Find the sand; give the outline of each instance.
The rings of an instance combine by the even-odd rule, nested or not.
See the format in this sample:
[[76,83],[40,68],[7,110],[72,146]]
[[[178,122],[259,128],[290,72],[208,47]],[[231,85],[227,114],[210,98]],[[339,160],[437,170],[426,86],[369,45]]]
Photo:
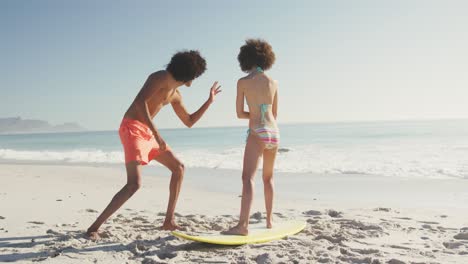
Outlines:
[[[0,164],[0,262],[28,263],[32,262],[51,263],[394,263],[468,263],[468,180],[454,180],[401,179],[358,175],[335,176],[327,175],[299,175],[277,174],[277,198],[275,202],[275,222],[302,218],[308,225],[300,234],[263,244],[236,246],[217,246],[183,240],[173,236],[167,231],[160,230],[168,196],[169,172],[161,168],[145,168],[142,188],[102,228],[102,240],[94,242],[85,238],[84,231],[126,181],[123,167],[105,167],[23,164]],[[196,169],[188,168],[178,206],[178,223],[191,232],[217,232],[225,229],[237,220],[240,201],[240,175],[239,171]],[[252,225],[264,225],[265,219],[260,178],[258,180],[251,220]],[[290,183],[296,181],[304,183],[296,188]]]

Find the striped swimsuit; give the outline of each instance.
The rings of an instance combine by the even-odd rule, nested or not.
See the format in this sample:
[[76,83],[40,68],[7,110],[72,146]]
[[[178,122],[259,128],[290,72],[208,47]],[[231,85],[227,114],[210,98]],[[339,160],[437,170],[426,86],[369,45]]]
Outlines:
[[[265,115],[268,111],[268,107],[272,105],[270,104],[260,104],[261,112],[261,125],[258,127],[253,129],[255,133],[261,140],[265,145],[267,149],[271,149],[276,147],[279,145],[279,141],[280,137],[279,130],[275,127],[270,126],[266,125],[265,119]],[[251,130],[249,128],[246,135],[250,134]]]

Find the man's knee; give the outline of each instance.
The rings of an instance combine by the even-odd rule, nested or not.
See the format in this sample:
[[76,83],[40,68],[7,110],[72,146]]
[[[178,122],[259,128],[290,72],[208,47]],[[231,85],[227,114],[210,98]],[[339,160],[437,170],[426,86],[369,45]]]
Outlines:
[[173,174],[180,178],[182,178],[184,174],[185,170],[184,164],[182,163],[178,163],[177,165],[173,167],[171,171],[172,171]]
[[129,191],[134,193],[135,192],[141,188],[141,183],[139,182],[135,182],[133,183],[127,183],[126,187]]

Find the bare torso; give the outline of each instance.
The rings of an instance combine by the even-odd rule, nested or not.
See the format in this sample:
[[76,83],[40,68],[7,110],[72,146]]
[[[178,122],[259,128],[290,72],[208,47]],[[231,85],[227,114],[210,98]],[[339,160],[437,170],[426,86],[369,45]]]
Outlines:
[[159,71],[150,75],[125,114],[124,117],[140,121],[145,123],[145,113],[139,110],[137,105],[139,100],[146,100],[148,107],[148,111],[152,120],[158,113],[162,107],[170,103],[179,93],[177,87],[171,87],[170,85],[168,73],[165,71]]
[[[253,129],[263,126],[273,127],[277,128],[277,123],[274,115],[273,114],[273,106],[275,97],[277,90],[277,83],[268,76],[263,73],[255,72],[241,79],[241,81],[244,93],[249,109],[249,127]],[[262,103],[268,105],[267,110],[264,115],[264,122],[262,125],[262,114],[261,107]]]

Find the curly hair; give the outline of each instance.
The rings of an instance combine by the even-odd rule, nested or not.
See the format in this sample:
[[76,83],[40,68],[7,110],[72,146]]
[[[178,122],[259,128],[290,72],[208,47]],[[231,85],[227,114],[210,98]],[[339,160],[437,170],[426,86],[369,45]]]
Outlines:
[[242,71],[246,72],[250,71],[253,67],[257,66],[262,68],[263,70],[267,70],[271,68],[275,61],[275,55],[270,44],[264,40],[260,39],[247,39],[244,45],[240,49],[240,51],[237,57]]
[[178,52],[172,56],[170,63],[167,65],[166,69],[173,76],[176,81],[187,82],[193,80],[203,74],[206,69],[206,63],[205,59],[201,56],[199,52],[195,50],[188,51],[184,51]]

